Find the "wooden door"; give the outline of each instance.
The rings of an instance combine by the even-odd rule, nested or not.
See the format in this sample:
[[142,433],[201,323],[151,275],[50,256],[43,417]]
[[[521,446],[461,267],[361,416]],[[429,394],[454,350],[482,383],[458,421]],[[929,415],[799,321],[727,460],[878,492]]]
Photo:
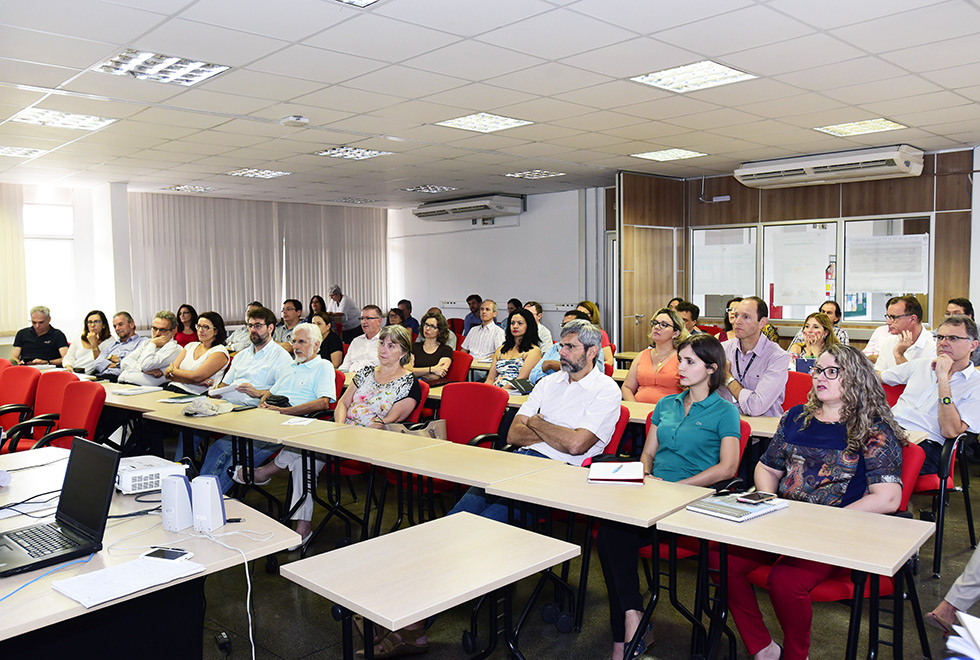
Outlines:
[[650,319],[652,313],[663,306],[675,293],[675,229],[667,227],[657,227],[634,225],[624,225],[622,229],[622,320],[623,346],[617,347],[620,351],[641,351],[649,345]]

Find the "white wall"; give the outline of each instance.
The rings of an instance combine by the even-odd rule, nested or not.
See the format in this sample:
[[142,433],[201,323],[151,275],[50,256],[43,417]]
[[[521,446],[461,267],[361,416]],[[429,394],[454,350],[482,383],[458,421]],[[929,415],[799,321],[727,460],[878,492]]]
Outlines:
[[527,211],[517,216],[497,219],[493,227],[472,226],[471,221],[428,221],[415,218],[409,209],[389,211],[388,220],[389,305],[404,297],[412,300],[416,318],[433,305],[441,306],[448,317],[462,316],[467,312],[465,298],[473,292],[495,300],[504,311],[507,298],[516,297],[523,301],[536,300],[546,307],[544,322],[553,332],[559,327],[563,312],[555,311],[555,304],[574,304],[586,296],[583,273],[596,256],[589,255],[580,240],[584,223],[601,223],[602,218],[596,218],[594,205],[586,205],[583,190],[532,196],[527,197]]

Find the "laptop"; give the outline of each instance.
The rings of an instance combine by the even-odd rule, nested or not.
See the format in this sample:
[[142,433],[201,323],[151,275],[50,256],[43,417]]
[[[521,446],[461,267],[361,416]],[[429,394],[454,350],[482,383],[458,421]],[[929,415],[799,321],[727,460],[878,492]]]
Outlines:
[[56,564],[101,550],[120,457],[118,451],[76,437],[73,442],[54,522],[38,524],[0,534],[0,578]]

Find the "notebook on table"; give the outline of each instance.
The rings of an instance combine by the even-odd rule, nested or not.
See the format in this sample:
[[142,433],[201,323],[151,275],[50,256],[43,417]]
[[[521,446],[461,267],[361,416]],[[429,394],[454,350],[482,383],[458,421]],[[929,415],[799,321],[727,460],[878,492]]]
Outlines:
[[52,565],[95,552],[101,549],[120,456],[116,450],[75,437],[69,457],[54,522],[37,524],[0,534],[0,578]]
[[760,503],[745,503],[737,501],[738,493],[723,496],[709,497],[687,505],[686,509],[692,511],[737,522],[742,522],[788,507],[786,500],[775,499]]

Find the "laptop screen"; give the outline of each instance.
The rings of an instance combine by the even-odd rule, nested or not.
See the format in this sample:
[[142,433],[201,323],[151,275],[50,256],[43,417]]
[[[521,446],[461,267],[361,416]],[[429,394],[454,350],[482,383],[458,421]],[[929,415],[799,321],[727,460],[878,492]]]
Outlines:
[[101,542],[112,497],[119,460],[119,451],[78,438],[74,438],[57,511],[57,521]]

